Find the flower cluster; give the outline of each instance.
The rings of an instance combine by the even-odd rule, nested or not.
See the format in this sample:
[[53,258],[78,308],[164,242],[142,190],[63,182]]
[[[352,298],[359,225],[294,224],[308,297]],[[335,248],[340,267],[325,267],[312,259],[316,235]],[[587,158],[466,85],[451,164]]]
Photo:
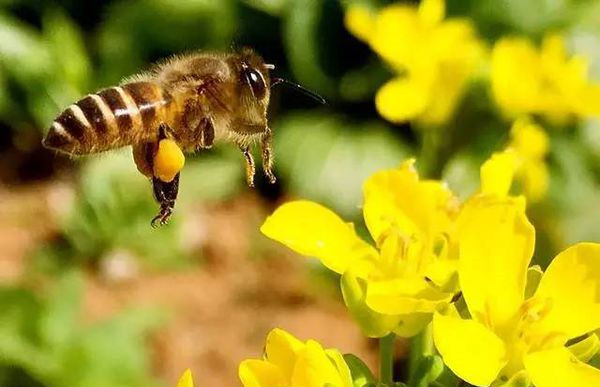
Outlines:
[[[353,387],[353,379],[349,368],[340,352],[335,349],[324,349],[318,341],[310,340],[303,342],[284,330],[275,328],[267,335],[264,357],[260,359],[246,359],[239,365],[239,377],[244,387],[321,387],[325,386],[334,387]],[[190,370],[186,370],[178,382],[177,387],[194,387]]]
[[315,387],[329,386],[334,387],[352,387],[353,383],[349,368],[340,353],[334,349],[324,349],[318,342],[311,340],[303,342],[290,334],[280,329],[274,329],[268,335],[263,359],[251,359],[243,361],[239,367],[239,376],[244,387],[290,387],[294,386]]
[[393,122],[416,120],[426,125],[441,125],[449,119],[462,96],[468,81],[476,72],[485,51],[484,46],[476,35],[473,25],[468,19],[451,18],[445,19],[445,2],[441,0],[425,0],[417,7],[405,4],[393,4],[375,12],[360,3],[352,3],[345,16],[347,28],[356,36],[369,44],[372,49],[396,72],[397,76],[384,85],[378,92],[375,100],[377,109],[382,116]]
[[486,73],[484,69],[489,62],[489,75],[492,93],[499,108],[507,117],[516,118],[524,114],[540,114],[556,122],[563,122],[570,117],[600,116],[600,83],[589,82],[587,59],[581,56],[569,56],[562,35],[550,34],[544,38],[540,50],[528,39],[520,37],[503,37],[495,43],[490,56],[470,20],[459,18],[444,19],[445,11],[445,0],[422,0],[418,6],[401,3],[389,5],[378,10],[372,9],[361,2],[351,2],[346,11],[345,22],[349,31],[358,38],[366,42],[398,75],[379,89],[375,100],[377,109],[382,116],[392,122],[415,121],[425,125],[442,125],[450,119],[462,97],[469,81]]
[[541,114],[554,121],[561,122],[572,116],[600,116],[600,83],[591,83],[588,79],[588,62],[583,56],[568,57],[564,41],[560,35],[552,34],[545,37],[539,51],[528,39],[517,37],[503,38],[495,44],[491,57],[491,82],[494,98],[501,109],[506,115],[515,117],[524,114]]
[[[421,180],[413,167],[414,160],[406,161],[397,169],[379,171],[365,181],[363,211],[364,221],[374,241],[374,247],[359,237],[354,228],[325,207],[311,201],[293,201],[282,205],[266,220],[261,229],[263,233],[303,255],[318,258],[325,266],[341,275],[341,286],[346,305],[367,336],[382,337],[391,332],[407,337],[415,336],[433,319],[433,336],[436,347],[447,366],[457,375],[472,385],[483,386],[518,380],[526,386],[531,382],[537,387],[568,386],[593,386],[600,382],[600,371],[584,363],[600,348],[593,330],[600,328],[600,244],[582,243],[574,246],[558,254],[544,275],[539,267],[529,267],[534,248],[535,230],[527,218],[525,197],[509,195],[513,178],[538,156],[543,155],[543,141],[526,141],[540,135],[530,122],[521,121],[516,123],[511,144],[506,151],[495,154],[481,166],[481,190],[461,205],[441,181]],[[459,312],[453,302],[460,288],[468,309]],[[571,340],[588,337],[574,345]],[[531,159],[518,160],[528,154]]]
[[346,223],[329,209],[311,201],[297,201],[286,203],[276,210],[264,223],[261,230],[267,236],[284,244],[302,255],[318,258],[328,268],[341,275],[341,285],[346,304],[366,335],[373,337],[383,337],[392,331],[401,336],[410,337],[418,333],[431,319],[432,314],[439,305],[449,302],[457,290],[456,271],[457,263],[453,245],[452,226],[457,210],[457,201],[445,185],[440,182],[420,179],[413,165],[414,160],[409,160],[396,169],[380,171],[371,176],[364,184],[364,201],[363,212],[365,223],[376,245],[370,245],[358,236],[352,224]]

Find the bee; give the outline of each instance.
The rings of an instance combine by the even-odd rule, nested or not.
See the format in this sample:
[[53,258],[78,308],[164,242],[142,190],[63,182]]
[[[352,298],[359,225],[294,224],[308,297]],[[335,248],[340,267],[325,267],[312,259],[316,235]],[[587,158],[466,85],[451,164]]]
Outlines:
[[179,56],[157,65],[149,71],[127,79],[119,86],[111,87],[86,96],[70,106],[55,119],[42,142],[45,147],[73,156],[91,154],[131,145],[135,163],[139,171],[152,180],[154,196],[161,208],[150,224],[154,226],[167,224],[174,208],[179,188],[179,171],[166,178],[156,173],[156,162],[163,141],[176,144],[177,151],[188,153],[211,147],[216,141],[227,141],[239,146],[246,163],[246,181],[251,188],[254,183],[255,163],[249,147],[260,142],[263,171],[270,184],[276,183],[273,167],[272,132],[267,119],[271,87],[280,83],[287,83],[324,103],[322,98],[299,85],[280,78],[271,79],[270,72],[275,66],[267,63],[253,50],[246,48],[236,53],[198,53]]

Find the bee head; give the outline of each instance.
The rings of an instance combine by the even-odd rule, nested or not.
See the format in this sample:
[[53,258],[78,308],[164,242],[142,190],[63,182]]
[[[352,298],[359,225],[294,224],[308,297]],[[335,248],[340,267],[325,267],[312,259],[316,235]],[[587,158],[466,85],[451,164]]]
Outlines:
[[239,80],[243,87],[257,100],[261,102],[268,103],[269,97],[270,81],[269,70],[273,69],[274,65],[266,64],[264,61],[259,55],[249,48],[244,48],[240,54],[239,61]]

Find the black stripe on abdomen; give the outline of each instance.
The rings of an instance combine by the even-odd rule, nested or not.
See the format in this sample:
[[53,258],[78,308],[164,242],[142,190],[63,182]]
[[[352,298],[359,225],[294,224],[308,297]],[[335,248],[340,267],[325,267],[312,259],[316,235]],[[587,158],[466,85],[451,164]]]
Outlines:
[[131,116],[131,113],[128,109],[119,92],[115,88],[111,88],[102,91],[97,94],[105,101],[110,109],[114,114],[119,131],[124,132],[131,130],[133,123]]
[[55,121],[62,125],[65,130],[70,135],[79,142],[81,143],[85,135],[86,130],[89,128],[75,116],[70,108],[67,108]]
[[97,104],[93,97],[87,96],[81,100],[76,103],[81,109],[85,115],[88,121],[97,133],[101,135],[106,134],[107,130],[107,123],[102,111]]
[[156,94],[159,92],[158,87],[148,82],[135,82],[123,85],[122,87],[132,98],[136,104],[140,112],[143,124],[146,128],[150,128],[154,123],[156,116],[156,105],[161,102],[161,96]]

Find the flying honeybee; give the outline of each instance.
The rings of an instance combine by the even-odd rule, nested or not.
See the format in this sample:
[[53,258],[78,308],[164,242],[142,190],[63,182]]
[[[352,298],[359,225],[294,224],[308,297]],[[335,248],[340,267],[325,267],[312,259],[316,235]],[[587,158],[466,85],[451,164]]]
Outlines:
[[157,173],[157,163],[162,162],[168,152],[194,152],[201,148],[210,148],[215,141],[224,140],[232,142],[240,148],[246,161],[246,178],[249,186],[253,186],[255,166],[250,150],[252,144],[260,141],[264,174],[270,183],[277,181],[273,171],[272,133],[267,121],[267,109],[270,98],[270,88],[279,83],[288,83],[323,103],[322,98],[298,85],[279,78],[271,78],[269,72],[275,65],[268,64],[250,48],[237,53],[199,53],[176,57],[156,66],[150,71],[127,79],[123,84],[88,95],[70,106],[55,119],[43,141],[44,146],[71,155],[84,155],[132,145],[134,160],[139,171],[152,180],[154,196],[160,205],[159,213],[152,221],[153,226],[166,224],[172,213],[178,193],[179,170],[183,163],[168,176]]

